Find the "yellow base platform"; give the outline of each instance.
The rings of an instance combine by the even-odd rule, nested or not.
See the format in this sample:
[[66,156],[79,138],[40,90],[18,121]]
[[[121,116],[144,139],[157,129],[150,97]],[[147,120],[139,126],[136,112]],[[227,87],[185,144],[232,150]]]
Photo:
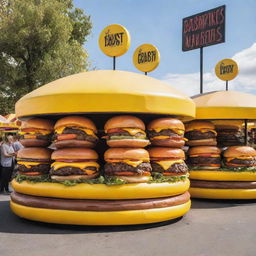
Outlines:
[[188,212],[192,203],[189,201],[183,204],[175,206],[163,208],[159,208],[143,210],[117,211],[104,212],[86,211],[76,211],[60,210],[40,208],[29,207],[17,204],[11,201],[10,205],[13,212],[20,217],[31,220],[43,222],[60,224],[83,225],[127,225],[144,224],[155,223],[175,219],[182,216]]
[[102,184],[78,184],[74,186],[66,186],[62,184],[58,183],[33,183],[25,181],[19,183],[13,179],[12,186],[15,191],[24,194],[37,196],[50,197],[72,199],[98,199],[102,200],[129,199],[134,199],[155,198],[172,196],[182,194],[188,190],[190,185],[189,179],[185,179],[187,180],[174,183],[146,183],[128,184],[109,186]]
[[256,199],[256,189],[216,189],[204,188],[200,188],[190,187],[189,192],[190,193],[192,198],[196,198],[215,199]]

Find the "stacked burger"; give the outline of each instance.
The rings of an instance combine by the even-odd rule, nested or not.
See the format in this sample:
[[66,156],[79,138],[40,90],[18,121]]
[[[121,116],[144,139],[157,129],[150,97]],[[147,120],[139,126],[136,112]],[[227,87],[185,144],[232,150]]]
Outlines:
[[148,151],[144,149],[149,143],[145,130],[145,126],[142,120],[134,116],[126,115],[120,115],[109,119],[104,126],[106,142],[111,148],[106,151],[104,155],[105,162],[104,170],[104,174],[107,180],[119,181],[121,183],[141,183],[150,181],[151,177],[151,168]]
[[98,138],[96,134],[97,130],[93,122],[89,118],[78,116],[68,116],[58,120],[54,127],[54,146],[58,149],[53,152],[51,157],[54,162],[52,163],[50,173],[52,180],[64,182],[71,182],[95,179],[100,175],[99,168],[99,164],[97,163],[98,155],[92,148],[96,145]]
[[19,133],[20,137],[20,141],[24,147],[24,148],[18,151],[17,156],[17,161],[16,170],[20,180],[24,179],[29,180],[44,180],[48,178],[50,168],[51,160],[51,150],[46,147],[50,145],[52,136],[54,123],[52,121],[40,118],[32,118],[22,122]]
[[[185,162],[185,154],[182,148],[185,144],[185,140],[184,135],[185,129],[184,125],[180,120],[171,118],[161,118],[154,120],[148,124],[147,128],[150,141],[153,147],[149,148],[149,152],[152,169],[153,178],[162,182],[172,182],[177,184],[186,181],[188,178],[188,168]],[[188,202],[190,196],[188,192],[182,191],[183,195]]]

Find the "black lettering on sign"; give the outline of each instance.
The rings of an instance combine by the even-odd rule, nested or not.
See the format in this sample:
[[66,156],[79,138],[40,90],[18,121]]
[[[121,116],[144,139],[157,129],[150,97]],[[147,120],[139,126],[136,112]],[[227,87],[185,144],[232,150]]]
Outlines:
[[105,33],[104,42],[105,40],[105,47],[115,47],[123,44],[123,38],[124,32],[117,33],[113,34],[111,34],[109,30]]
[[192,50],[194,49],[212,45],[225,42],[225,5],[188,17],[183,19],[182,38],[182,50],[185,51]]
[[138,56],[138,64],[141,64],[151,62],[155,62],[156,60],[156,50],[143,52],[140,48]]
[[226,65],[223,63],[221,63],[220,66],[220,74],[222,75],[226,74],[233,73],[234,65]]

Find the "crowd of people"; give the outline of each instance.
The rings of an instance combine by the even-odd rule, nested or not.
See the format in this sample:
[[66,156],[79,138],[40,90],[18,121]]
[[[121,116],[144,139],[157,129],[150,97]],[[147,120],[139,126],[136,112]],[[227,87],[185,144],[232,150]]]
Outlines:
[[9,194],[10,194],[9,185],[9,183],[14,173],[14,169],[16,161],[15,157],[16,157],[18,151],[22,148],[23,148],[22,144],[19,141],[19,139],[17,135],[6,135],[2,138],[0,138],[0,140],[1,156],[0,154],[1,159],[0,164],[1,162],[0,171],[0,193]]

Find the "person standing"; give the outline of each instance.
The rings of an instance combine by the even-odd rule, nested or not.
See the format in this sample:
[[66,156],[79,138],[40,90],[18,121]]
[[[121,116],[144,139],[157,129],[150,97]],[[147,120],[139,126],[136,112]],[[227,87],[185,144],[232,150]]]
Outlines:
[[8,136],[4,138],[4,142],[1,147],[1,160],[2,170],[0,182],[0,192],[3,192],[7,194],[10,194],[9,187],[9,182],[10,182],[14,166],[14,160],[16,153],[15,153],[12,145],[13,141],[13,137],[10,135],[8,135]]
[[15,152],[17,152],[21,149],[25,147],[20,143],[19,138],[19,136],[18,135],[14,135],[13,137],[13,141],[12,145]]

